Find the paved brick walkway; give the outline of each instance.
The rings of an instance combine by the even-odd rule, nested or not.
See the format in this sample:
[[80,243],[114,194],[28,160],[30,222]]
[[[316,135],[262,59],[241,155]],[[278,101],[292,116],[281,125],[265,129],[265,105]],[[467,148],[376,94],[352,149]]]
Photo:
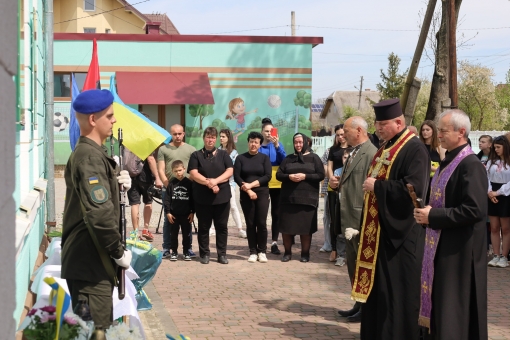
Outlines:
[[[359,324],[348,324],[335,313],[338,308],[350,308],[353,304],[349,296],[349,283],[346,265],[338,268],[328,261],[329,254],[318,253],[323,241],[322,224],[313,238],[310,263],[299,263],[300,243],[298,238],[293,250],[294,259],[287,263],[282,263],[279,256],[268,254],[269,263],[247,263],[248,256],[247,239],[239,239],[232,219],[229,220],[228,265],[216,264],[214,237],[211,241],[211,264],[202,266],[197,260],[190,262],[164,260],[148,291],[156,307],[151,311],[139,312],[147,332],[147,340],[164,339],[163,330],[176,336],[176,328],[180,333],[190,336],[192,340],[209,339],[359,339]],[[489,339],[510,339],[510,297],[507,286],[510,278],[510,267],[506,269],[489,268],[488,288],[489,308],[488,316],[489,328]],[[161,207],[155,203],[151,226],[154,233]],[[57,200],[63,199],[63,180],[57,179]],[[153,245],[160,247],[163,235],[157,234]],[[199,253],[195,234],[192,247]],[[322,205],[319,209],[319,221],[322,217]]]

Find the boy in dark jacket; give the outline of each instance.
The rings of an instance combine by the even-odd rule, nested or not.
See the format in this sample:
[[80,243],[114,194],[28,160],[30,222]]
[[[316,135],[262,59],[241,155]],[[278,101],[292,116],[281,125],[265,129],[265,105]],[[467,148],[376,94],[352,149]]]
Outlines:
[[164,202],[164,208],[166,217],[170,223],[171,235],[171,248],[170,261],[176,261],[178,257],[178,252],[177,254],[179,228],[181,228],[182,234],[183,256],[185,261],[190,261],[189,249],[191,248],[191,243],[190,239],[191,231],[191,226],[194,216],[194,207],[192,193],[192,181],[185,177],[186,170],[182,161],[176,159],[171,166],[174,177],[168,184]]

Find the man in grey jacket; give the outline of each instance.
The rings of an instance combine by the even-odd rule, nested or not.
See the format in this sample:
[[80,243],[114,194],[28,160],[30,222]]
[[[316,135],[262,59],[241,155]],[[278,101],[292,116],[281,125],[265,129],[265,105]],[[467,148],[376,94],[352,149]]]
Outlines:
[[[370,142],[367,132],[368,126],[367,122],[361,117],[355,116],[346,120],[344,124],[344,135],[348,144],[354,148],[344,166],[341,178],[333,184],[330,180],[330,186],[340,186],[339,192],[340,198],[340,222],[342,233],[346,239],[346,258],[349,276],[352,283],[355,274],[357,254],[359,243],[359,234],[363,203],[364,193],[361,187],[366,178],[372,160],[377,150],[375,146]],[[339,310],[338,312],[341,316],[346,317],[348,322],[361,322],[361,303],[357,302],[351,310]]]

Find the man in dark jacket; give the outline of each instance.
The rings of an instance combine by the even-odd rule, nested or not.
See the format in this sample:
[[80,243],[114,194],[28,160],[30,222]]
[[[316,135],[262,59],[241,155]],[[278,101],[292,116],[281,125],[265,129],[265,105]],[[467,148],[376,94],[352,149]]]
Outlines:
[[112,291],[117,282],[116,273],[117,265],[128,269],[131,261],[131,252],[123,248],[119,231],[120,206],[119,201],[119,184],[123,185],[126,191],[131,187],[131,180],[127,171],[121,171],[117,178],[116,162],[109,156],[103,143],[112,133],[112,125],[116,122],[113,111],[113,96],[108,90],[90,90],[82,92],[73,103],[80,129],[81,135],[74,151],[71,155],[65,169],[66,197],[63,219],[62,250],[62,278],[66,279],[74,308],[79,300],[85,300],[90,307],[92,317],[96,326],[109,327],[113,320]]

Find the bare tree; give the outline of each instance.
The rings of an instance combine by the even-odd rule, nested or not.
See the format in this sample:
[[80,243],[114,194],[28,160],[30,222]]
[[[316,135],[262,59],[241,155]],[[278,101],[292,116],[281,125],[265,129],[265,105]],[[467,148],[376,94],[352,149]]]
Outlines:
[[[441,5],[431,25],[431,29],[429,35],[429,43],[426,52],[427,58],[433,62],[435,66],[434,72],[431,84],[431,89],[429,101],[426,114],[426,119],[434,120],[437,115],[443,111],[441,102],[449,98],[448,65],[449,61],[448,56],[448,0],[441,0]],[[466,48],[470,46],[468,42],[472,40],[479,33],[476,33],[473,37],[467,38],[461,33],[458,39],[457,48]],[[457,21],[457,27],[460,25],[458,21],[459,13],[462,0],[455,0],[455,5]]]

